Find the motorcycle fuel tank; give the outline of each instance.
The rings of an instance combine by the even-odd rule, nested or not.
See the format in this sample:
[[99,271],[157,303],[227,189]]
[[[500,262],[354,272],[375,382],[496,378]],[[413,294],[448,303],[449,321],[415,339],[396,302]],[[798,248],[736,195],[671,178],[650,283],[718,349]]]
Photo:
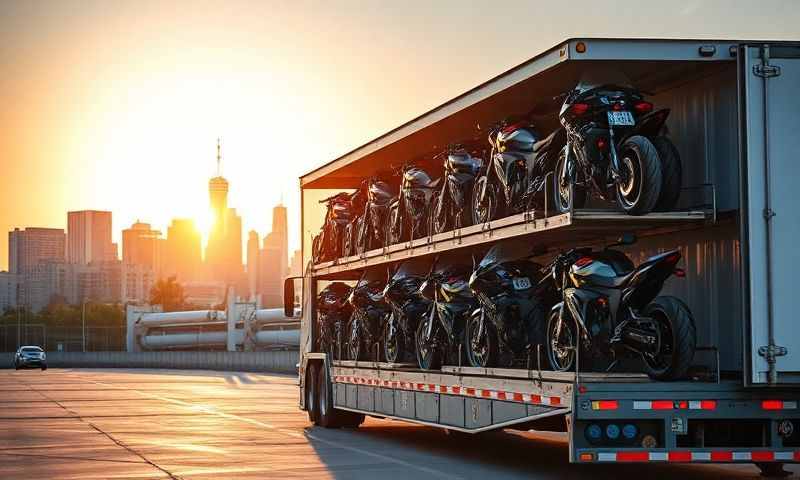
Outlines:
[[481,161],[465,152],[450,153],[447,159],[448,169],[455,172],[463,173],[476,174],[481,166]]
[[531,130],[527,128],[512,128],[502,130],[498,135],[497,140],[497,144],[501,152],[506,151],[529,152],[533,152],[533,146],[538,140],[538,136]]
[[428,173],[419,168],[410,168],[403,173],[404,183],[405,188],[415,189],[422,188],[435,188],[436,181],[432,179]]

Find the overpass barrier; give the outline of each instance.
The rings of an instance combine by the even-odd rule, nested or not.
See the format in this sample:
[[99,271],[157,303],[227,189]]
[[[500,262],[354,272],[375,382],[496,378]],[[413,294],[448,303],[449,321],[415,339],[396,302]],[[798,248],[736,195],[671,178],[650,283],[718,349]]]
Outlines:
[[[185,351],[109,352],[47,352],[47,365],[52,368],[145,368],[203,370],[296,373],[299,359],[299,352],[295,350],[287,351],[261,351],[239,352],[217,351]],[[14,353],[4,352],[0,354],[0,368],[13,368]]]

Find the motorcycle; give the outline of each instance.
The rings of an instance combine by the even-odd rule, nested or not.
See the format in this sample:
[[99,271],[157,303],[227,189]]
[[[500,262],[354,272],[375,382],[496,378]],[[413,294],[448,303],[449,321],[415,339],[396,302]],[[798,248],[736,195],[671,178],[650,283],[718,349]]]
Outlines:
[[350,292],[347,301],[354,308],[348,325],[347,341],[347,348],[350,360],[363,360],[369,358],[374,361],[381,361],[381,350],[380,345],[383,321],[390,312],[388,305],[383,300],[383,293],[385,282],[385,272],[381,268],[365,270],[360,279]]
[[472,367],[510,367],[521,358],[539,363],[537,345],[543,345],[547,310],[558,301],[558,291],[543,281],[542,266],[529,260],[533,253],[529,241],[508,241],[496,244],[486,253],[471,275],[469,285],[479,302],[479,308],[472,312],[466,326],[467,359]]
[[680,195],[681,165],[677,150],[667,137],[661,135],[670,109],[653,112],[653,104],[644,100],[642,96],[618,70],[586,75],[574,89],[562,95],[565,99],[559,114],[559,119],[567,134],[567,143],[559,157],[555,170],[553,187],[555,207],[564,214],[571,208],[584,208],[588,190],[605,201],[615,197],[619,206],[628,214],[641,215],[657,210],[673,209]]
[[418,324],[415,334],[415,339],[418,365],[422,369],[439,369],[444,361],[460,364],[465,363],[464,335],[466,322],[471,312],[477,308],[478,304],[477,300],[470,290],[468,283],[471,267],[454,254],[440,256],[436,260],[425,280],[420,287],[420,293],[432,303]]
[[430,231],[437,234],[450,230],[472,225],[472,216],[469,211],[472,206],[471,196],[474,190],[475,181],[481,169],[482,163],[481,159],[475,156],[465,146],[455,145],[434,157],[435,161],[444,158],[444,172],[442,185],[434,200],[434,208],[431,223]]
[[413,165],[403,167],[401,174],[401,183],[399,196],[390,207],[389,244],[394,244],[411,239],[419,238],[428,235],[429,213],[434,194],[440,183],[440,179],[433,180],[429,174],[423,169]]
[[357,235],[358,241],[356,246],[357,254],[376,248],[387,246],[390,205],[397,196],[396,189],[389,183],[389,179],[382,176],[377,176],[370,179],[366,185],[367,199],[364,214],[358,224]]
[[657,296],[666,280],[673,275],[682,277],[686,274],[676,266],[681,257],[680,250],[672,250],[652,257],[636,267],[625,254],[609,247],[634,244],[636,240],[633,235],[625,235],[616,243],[600,251],[585,248],[573,249],[557,255],[548,268],[562,295],[562,300],[551,309],[548,316],[546,332],[547,354],[550,365],[556,372],[575,369],[576,357],[589,360],[578,360],[579,367],[608,364],[607,370],[612,369],[621,358],[637,357],[642,358],[645,372],[655,380],[673,380],[683,377],[690,366],[696,346],[696,332],[695,323],[689,308],[679,299],[669,296]]
[[420,294],[420,287],[426,276],[430,262],[422,259],[411,259],[402,263],[394,274],[389,280],[383,292],[384,300],[389,306],[391,310],[384,324],[384,332],[383,336],[384,354],[387,362],[396,363],[411,360],[414,354],[414,336],[418,323],[430,307],[430,301]]
[[351,209],[352,213],[350,222],[345,226],[344,231],[342,245],[341,257],[344,258],[358,253],[356,246],[358,239],[358,233],[363,221],[364,213],[366,205],[366,181],[362,183],[361,187],[351,194]]
[[490,160],[484,172],[475,182],[475,191],[472,196],[472,224],[480,224],[525,210],[528,205],[526,194],[531,171],[534,164],[534,147],[539,137],[528,120],[511,123],[501,123],[489,130],[489,143],[491,147]]
[[317,298],[318,326],[317,351],[324,352],[332,359],[342,359],[342,343],[344,336],[344,329],[345,323],[352,314],[352,307],[346,300],[352,288],[343,282],[333,282],[320,292]]
[[319,204],[325,204],[327,208],[325,220],[321,233],[313,246],[314,256],[315,263],[333,260],[337,257],[342,250],[342,244],[345,234],[345,230],[348,224],[350,224],[353,218],[352,195],[348,193],[342,192],[320,201]]

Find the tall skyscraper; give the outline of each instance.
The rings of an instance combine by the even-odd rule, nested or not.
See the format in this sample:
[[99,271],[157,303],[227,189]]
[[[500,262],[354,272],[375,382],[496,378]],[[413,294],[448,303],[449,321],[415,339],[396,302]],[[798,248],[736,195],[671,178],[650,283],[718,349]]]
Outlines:
[[264,239],[260,259],[261,266],[259,274],[259,292],[262,298],[263,305],[268,308],[279,307],[282,303],[283,281],[288,274],[288,251],[287,210],[282,204],[273,208],[272,231]]
[[220,167],[221,161],[220,145],[218,140],[217,147],[217,175],[209,180],[209,199],[213,222],[209,236],[206,254],[207,278],[211,281],[220,281],[227,285],[240,285],[244,276],[244,271],[242,261],[242,226],[241,217],[236,214],[236,209],[228,207],[227,196],[230,183],[221,175]]
[[175,276],[180,282],[195,281],[199,279],[202,261],[201,256],[201,234],[197,229],[193,220],[176,218],[171,223],[167,230],[162,276]]
[[21,274],[43,261],[50,261],[63,262],[65,258],[65,252],[66,238],[63,229],[45,228],[34,228],[30,227],[23,230],[16,228],[9,233],[9,272],[15,274]]
[[260,246],[259,234],[255,230],[251,230],[248,235],[247,250],[247,270],[249,295],[253,297],[258,294],[258,276],[260,268],[259,262]]
[[112,213],[108,211],[85,210],[81,211],[68,212],[67,262],[74,264],[88,264],[92,262],[103,262],[117,260],[117,246],[112,241]]
[[0,271],[0,315],[7,310],[16,307],[18,302],[17,293],[17,283],[18,275],[4,271]]
[[123,263],[127,265],[140,265],[149,269],[158,276],[161,269],[161,259],[162,255],[161,248],[161,232],[158,230],[153,230],[149,224],[137,221],[128,229],[122,230],[122,244],[123,242],[122,256]]

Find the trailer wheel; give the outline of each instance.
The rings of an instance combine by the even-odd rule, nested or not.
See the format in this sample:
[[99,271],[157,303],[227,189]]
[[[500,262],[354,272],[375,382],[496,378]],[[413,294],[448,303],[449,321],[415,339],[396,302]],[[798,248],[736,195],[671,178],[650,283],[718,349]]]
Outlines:
[[316,378],[317,384],[316,390],[318,394],[318,425],[324,428],[338,428],[343,427],[356,428],[364,421],[364,415],[335,408],[333,402],[333,387],[330,378],[328,368],[323,367],[318,369],[318,373]]
[[680,156],[678,151],[674,144],[665,136],[659,136],[651,139],[651,140],[656,149],[661,162],[662,172],[662,182],[661,193],[654,209],[656,211],[669,211],[673,210],[679,199],[682,180],[682,166]]
[[758,467],[761,472],[761,476],[767,478],[784,478],[790,476],[791,472],[784,470],[784,463],[765,463],[759,462],[754,464]]
[[310,362],[306,371],[305,392],[305,405],[307,412],[309,421],[316,425],[318,421],[318,399],[317,388],[318,384],[317,380],[318,372],[317,362]]
[[695,323],[690,310],[682,301],[675,297],[669,296],[659,296],[644,309],[645,315],[656,320],[661,334],[661,350],[658,355],[643,355],[647,373],[651,378],[658,380],[673,380],[683,377],[690,366],[695,352],[696,344],[696,330]]

